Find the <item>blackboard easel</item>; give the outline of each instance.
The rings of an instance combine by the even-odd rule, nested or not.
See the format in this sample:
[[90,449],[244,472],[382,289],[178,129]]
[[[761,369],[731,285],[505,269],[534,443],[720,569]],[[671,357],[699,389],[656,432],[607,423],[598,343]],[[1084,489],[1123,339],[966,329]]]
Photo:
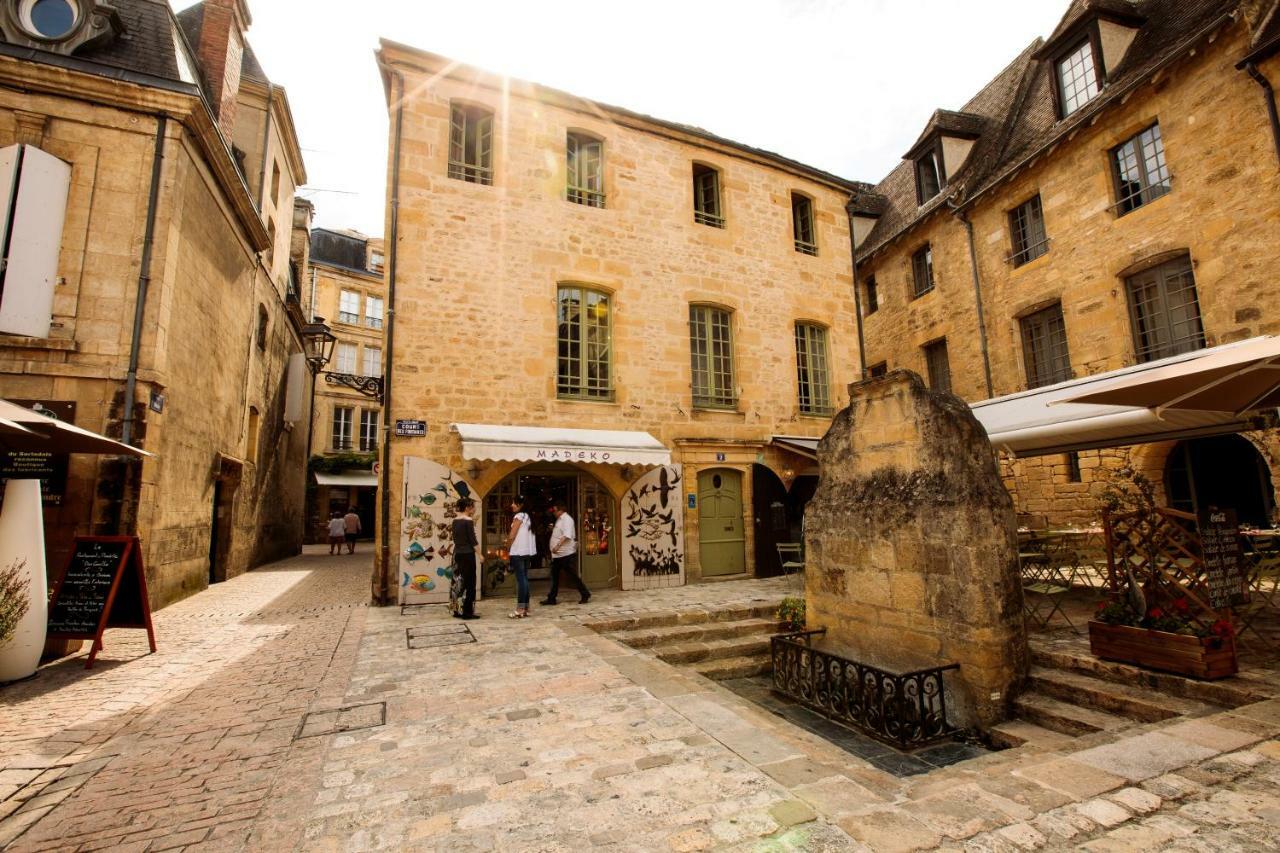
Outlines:
[[48,638],[93,640],[85,668],[90,669],[103,646],[102,637],[107,628],[146,629],[151,653],[156,651],[140,541],[137,536],[77,536],[66,570],[55,586],[48,610]]

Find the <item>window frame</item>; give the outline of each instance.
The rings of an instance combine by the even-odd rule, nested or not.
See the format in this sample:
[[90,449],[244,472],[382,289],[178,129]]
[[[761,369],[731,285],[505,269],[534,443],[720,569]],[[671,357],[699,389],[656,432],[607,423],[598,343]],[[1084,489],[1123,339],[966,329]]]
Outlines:
[[[943,150],[939,140],[935,139],[913,160],[913,168],[918,206],[923,206],[941,194],[946,185],[946,170]],[[936,189],[930,194],[926,195],[922,175],[922,166],[926,161],[931,165],[936,183]]]
[[[361,295],[359,291],[340,289],[337,322],[352,325],[359,325],[360,319]],[[343,306],[354,307],[354,311],[345,311]]]
[[[1047,225],[1045,221],[1041,193],[1037,193],[1012,209],[1008,213],[1012,252],[1007,259],[1015,269],[1046,255],[1049,251],[1050,239],[1047,234]],[[1039,225],[1038,239],[1031,243],[1028,238],[1038,236],[1033,233],[1036,221]],[[1031,217],[1032,205],[1038,219]],[[1023,215],[1023,210],[1027,210],[1027,215]]]
[[[947,339],[944,335],[925,344],[921,348],[924,356],[929,387],[932,391],[954,393],[949,358],[949,349],[947,343]],[[941,353],[942,367],[945,371],[939,372],[937,353]],[[938,381],[945,377],[945,381]]]
[[[557,356],[556,361],[556,399],[599,402],[613,402],[615,397],[615,373],[613,351],[613,304],[614,294],[602,288],[578,282],[562,282],[557,284],[556,301]],[[584,322],[587,309],[599,304],[604,303],[603,343],[596,341],[595,346],[603,348],[603,358],[594,360],[595,365],[604,364],[606,374],[603,384],[591,384],[589,365],[593,362],[586,348],[592,344],[587,340],[587,330],[601,328],[599,324],[590,327]],[[565,294],[570,291],[579,291],[577,322],[577,340],[566,336],[566,324],[570,322],[564,315]],[[565,371],[566,364],[575,362],[579,365],[576,379]],[[577,346],[577,355],[565,355],[566,348]],[[589,303],[588,297],[596,297],[594,305]]]
[[[1098,97],[1103,90],[1106,80],[1100,41],[1096,26],[1090,26],[1079,38],[1070,42],[1070,46],[1058,52],[1052,61],[1054,100],[1058,119],[1062,120],[1077,112]],[[1068,96],[1066,91],[1063,65],[1085,47],[1089,49],[1089,59],[1094,81],[1094,88],[1089,97],[1077,102],[1075,107],[1068,110]]]
[[[339,341],[335,345],[333,353],[334,373],[350,375],[357,375],[357,370],[360,365],[359,348],[356,343],[348,341]],[[350,360],[349,369],[342,369],[346,361],[342,355],[346,352],[350,352]]]
[[[795,251],[806,255],[817,256],[819,252],[813,199],[805,194],[793,191],[791,195],[793,234],[793,240]],[[798,213],[803,210],[803,217]]]
[[1072,483],[1082,483],[1083,481],[1080,463],[1080,451],[1075,450],[1064,453],[1064,461],[1067,471],[1067,482]]
[[[933,269],[932,247],[930,242],[926,242],[911,255],[912,285],[912,299],[918,299],[935,290],[936,286]],[[921,289],[921,279],[922,267],[927,286]]]
[[[376,296],[369,294],[365,294],[364,301],[364,326],[371,329],[383,329],[385,318],[385,300],[380,296]],[[378,309],[378,313],[375,315],[371,313],[370,309],[373,303],[377,303]]]
[[[493,148],[495,112],[487,106],[451,100],[447,157],[447,174],[449,178],[485,186],[492,186],[494,177],[494,152]],[[475,161],[468,160],[474,155]]]
[[877,312],[880,307],[880,302],[877,283],[874,275],[870,275],[864,281],[863,287],[866,298],[866,303],[864,307],[864,316],[869,316]]
[[830,417],[834,411],[831,390],[829,331],[827,327],[816,322],[800,320],[793,324],[793,335],[796,349],[797,393],[799,415],[817,417]]
[[[567,130],[566,135],[566,174],[565,197],[567,201],[588,207],[605,209],[605,163],[604,140],[583,131]],[[596,161],[598,172],[594,177],[598,188],[593,188],[587,183],[583,182],[582,147],[596,147]]]
[[[366,345],[362,347],[360,359],[360,365],[363,377],[381,377],[383,374],[382,347],[376,346]],[[369,360],[370,358],[370,353],[377,353],[377,368],[375,372],[370,372]]]
[[866,371],[866,378],[870,379],[875,378],[880,378],[887,375],[888,369],[887,360],[883,360],[869,366]]
[[[689,307],[689,327],[691,370],[690,384],[692,407],[702,410],[736,410],[738,406],[733,328],[733,311],[718,305],[705,303],[691,303]],[[723,329],[724,337],[718,342],[713,331]],[[699,391],[699,375],[705,377],[705,386]],[[721,343],[725,352],[717,354],[714,346]],[[723,320],[717,325],[714,320]]]
[[[704,163],[693,162],[692,169],[693,210],[695,223],[722,229],[726,228],[726,220],[724,215],[723,190],[720,178],[721,173],[718,168]],[[705,188],[700,185],[700,180],[708,178],[711,180],[714,202],[714,210],[704,209]]]
[[[360,412],[359,432],[357,440],[360,452],[375,452],[378,447],[378,441],[381,424],[381,413],[379,409],[373,408],[362,408]],[[370,420],[373,424],[370,430]]]
[[[1141,269],[1124,277],[1124,287],[1130,320],[1131,338],[1134,348],[1134,355],[1136,363],[1144,363],[1203,349],[1207,346],[1193,260],[1188,252]],[[1170,312],[1170,294],[1190,291],[1191,299],[1181,307],[1194,306],[1194,323],[1196,330],[1193,335],[1174,336],[1175,323]],[[1153,313],[1143,316],[1134,292],[1139,286],[1155,285],[1155,299],[1145,300],[1144,304],[1155,303],[1157,307]],[[1170,290],[1169,281],[1173,273],[1188,275],[1190,285],[1175,291]],[[1170,339],[1166,342],[1154,344],[1143,344],[1143,337],[1159,331],[1167,332]],[[1154,277],[1154,282],[1142,282],[1147,277]],[[1143,331],[1144,320],[1149,328],[1145,335]],[[1153,318],[1160,323],[1151,322]]]
[[[332,411],[330,429],[331,448],[335,452],[349,451],[353,449],[354,437],[354,406],[334,406]],[[342,426],[340,430],[340,416],[344,412],[346,417],[342,419]]]
[[[1027,390],[1041,388],[1070,380],[1074,376],[1070,362],[1069,339],[1065,326],[1065,317],[1060,301],[1019,317],[1019,332],[1022,348],[1024,372]],[[1038,352],[1035,337],[1037,330],[1047,336],[1047,342],[1043,346],[1048,352]],[[1053,326],[1055,319],[1061,342],[1054,340],[1055,334]],[[1039,368],[1045,361],[1049,366],[1043,370]]]
[[[1170,171],[1160,123],[1158,119],[1109,150],[1109,160],[1116,201],[1111,207],[1118,219],[1153,202],[1172,192],[1172,175]],[[1136,192],[1124,193],[1125,181],[1121,173],[1121,151],[1132,144],[1134,148],[1133,165],[1138,169],[1139,187]],[[1153,149],[1149,157],[1160,160],[1156,173],[1163,173],[1163,180],[1159,183],[1152,183],[1152,174],[1148,166],[1148,156],[1142,146],[1142,137],[1155,130],[1152,140]]]

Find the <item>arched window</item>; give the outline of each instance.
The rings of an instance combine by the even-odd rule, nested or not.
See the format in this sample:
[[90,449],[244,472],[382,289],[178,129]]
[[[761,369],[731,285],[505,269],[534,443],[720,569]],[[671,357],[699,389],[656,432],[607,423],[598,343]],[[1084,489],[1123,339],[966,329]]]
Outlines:
[[564,284],[559,287],[557,305],[558,351],[557,374],[557,396],[569,398],[607,400],[613,397],[611,338],[611,298],[606,293],[577,285]]

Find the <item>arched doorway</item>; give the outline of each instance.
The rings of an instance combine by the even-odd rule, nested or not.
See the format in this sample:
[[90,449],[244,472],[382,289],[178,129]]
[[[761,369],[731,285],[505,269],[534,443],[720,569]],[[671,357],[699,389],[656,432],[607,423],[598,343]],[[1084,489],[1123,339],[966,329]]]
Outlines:
[[755,569],[757,577],[770,577],[782,574],[782,567],[777,548],[777,543],[794,541],[791,537],[787,490],[781,479],[767,466],[757,463],[752,465],[752,485],[754,535]]
[[699,537],[702,573],[703,577],[739,574],[746,572],[741,472],[733,469],[712,469],[699,472],[698,481]]
[[[563,501],[576,524],[578,541],[579,571],[589,588],[608,588],[616,585],[618,574],[617,548],[615,541],[616,519],[616,502],[606,487],[586,471],[570,465],[537,463],[521,467],[507,476],[486,494],[484,501],[482,548],[485,555],[492,555],[505,549],[506,537],[511,521],[510,502],[518,494],[525,498],[525,509],[533,522],[538,552],[529,575],[535,580],[548,578],[550,565],[549,540],[554,521],[550,505]],[[514,578],[508,578],[495,592],[514,592]]]
[[1272,515],[1274,496],[1269,470],[1262,456],[1249,441],[1238,435],[1228,435],[1182,441],[1175,445],[1166,459],[1164,473],[1166,493],[1170,507],[1198,514],[1211,506],[1234,509],[1241,524],[1268,526]]

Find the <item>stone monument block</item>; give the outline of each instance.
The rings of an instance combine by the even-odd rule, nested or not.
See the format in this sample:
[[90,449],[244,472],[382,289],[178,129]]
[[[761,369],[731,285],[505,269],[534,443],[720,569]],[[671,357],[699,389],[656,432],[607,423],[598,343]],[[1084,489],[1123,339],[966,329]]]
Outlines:
[[1026,673],[1028,659],[1017,552],[1016,525],[1012,500],[1002,482],[990,441],[967,405],[952,394],[931,392],[915,373],[896,369],[885,376],[851,385],[851,405],[837,415],[818,449],[822,481],[805,514],[807,627],[827,629],[820,644],[855,660],[897,672],[958,662],[960,670],[948,674],[948,715],[955,725],[985,727],[1006,718],[1010,691]]

